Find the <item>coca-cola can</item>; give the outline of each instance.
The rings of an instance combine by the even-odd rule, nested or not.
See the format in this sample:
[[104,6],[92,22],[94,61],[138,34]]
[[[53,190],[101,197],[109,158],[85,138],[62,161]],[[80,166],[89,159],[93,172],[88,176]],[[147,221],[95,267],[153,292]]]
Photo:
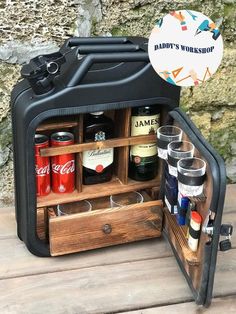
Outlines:
[[50,185],[50,161],[49,157],[44,157],[40,156],[40,149],[49,147],[49,140],[47,136],[42,134],[35,134],[35,163],[36,183],[36,192],[37,196],[44,196],[50,193],[51,188]]
[[[67,154],[59,155],[51,157],[52,175],[52,189],[54,193],[69,193],[74,191],[75,187],[75,154],[69,153]],[[74,143],[74,135],[69,132],[58,132],[51,135],[51,147],[65,146],[70,145]]]

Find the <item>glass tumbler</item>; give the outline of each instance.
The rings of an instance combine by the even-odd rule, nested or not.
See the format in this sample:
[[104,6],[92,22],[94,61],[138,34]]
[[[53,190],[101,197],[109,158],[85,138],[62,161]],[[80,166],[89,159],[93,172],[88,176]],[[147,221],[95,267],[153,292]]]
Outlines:
[[159,158],[167,160],[167,147],[170,142],[175,141],[179,141],[182,139],[182,135],[183,133],[181,129],[175,126],[170,125],[166,125],[159,128],[158,127],[157,134],[157,140],[158,154]]
[[112,208],[117,207],[122,207],[133,204],[139,203],[143,203],[143,197],[140,193],[135,191],[131,191],[131,192],[122,193],[122,194],[111,195],[110,198],[110,203]]
[[80,201],[71,203],[61,204],[57,205],[57,214],[58,216],[75,214],[80,213],[87,212],[92,210],[92,206],[90,202],[86,200],[82,200]]
[[198,196],[202,194],[203,192],[205,178],[206,168],[206,162],[203,160],[199,158],[194,157],[192,158],[186,158],[179,160],[177,164],[178,174],[178,184],[179,192],[186,196]]
[[177,177],[177,163],[180,159],[188,157],[193,157],[194,151],[194,145],[191,143],[187,141],[174,141],[170,143],[169,143],[167,148],[168,154],[167,160],[168,162],[169,173],[174,176]]

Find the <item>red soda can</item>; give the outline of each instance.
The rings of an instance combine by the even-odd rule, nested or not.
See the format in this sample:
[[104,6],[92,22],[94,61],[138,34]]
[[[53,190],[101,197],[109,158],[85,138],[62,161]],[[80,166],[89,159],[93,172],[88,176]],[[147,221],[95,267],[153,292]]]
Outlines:
[[47,136],[42,134],[35,134],[35,163],[36,183],[36,190],[37,196],[44,196],[50,193],[50,188],[51,190],[50,183],[50,161],[49,157],[44,157],[40,156],[40,149],[49,147],[49,141]]
[[[60,155],[51,157],[52,173],[52,189],[54,193],[69,193],[74,191],[75,187],[75,155],[71,153]],[[74,143],[74,134],[67,132],[58,132],[51,135],[51,147],[65,146],[70,145]]]

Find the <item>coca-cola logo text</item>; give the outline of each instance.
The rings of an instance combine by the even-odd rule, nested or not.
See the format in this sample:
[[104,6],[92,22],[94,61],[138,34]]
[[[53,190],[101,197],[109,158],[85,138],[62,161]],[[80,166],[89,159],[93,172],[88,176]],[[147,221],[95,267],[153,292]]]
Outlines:
[[64,175],[65,174],[73,173],[75,170],[75,161],[73,160],[71,160],[67,162],[63,165],[56,164],[52,164],[52,171],[55,173]]
[[38,167],[38,165],[35,166],[36,175],[39,176],[45,176],[49,174],[50,172],[50,165],[47,165],[43,167]]

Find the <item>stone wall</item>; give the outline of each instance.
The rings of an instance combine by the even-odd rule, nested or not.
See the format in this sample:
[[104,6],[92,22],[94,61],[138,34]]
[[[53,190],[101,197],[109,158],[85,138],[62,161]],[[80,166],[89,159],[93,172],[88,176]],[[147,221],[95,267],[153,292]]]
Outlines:
[[235,36],[236,0],[112,0],[22,0],[8,0],[0,2],[0,30],[1,34],[0,41],[0,206],[12,203],[13,197],[13,175],[10,114],[9,102],[11,89],[20,77],[20,66],[39,53],[49,53],[57,50],[64,40],[70,36],[80,36],[99,35],[107,36],[114,35],[133,35],[148,36],[156,20],[170,10],[185,9],[193,9],[203,12],[214,20],[222,23],[221,27],[225,44],[225,51],[222,65],[216,74],[205,85],[195,88],[186,88],[182,90],[181,106],[192,118],[207,139],[211,142],[224,158],[226,162],[228,179],[236,183],[236,83],[234,79],[236,75],[235,58],[236,47]]

